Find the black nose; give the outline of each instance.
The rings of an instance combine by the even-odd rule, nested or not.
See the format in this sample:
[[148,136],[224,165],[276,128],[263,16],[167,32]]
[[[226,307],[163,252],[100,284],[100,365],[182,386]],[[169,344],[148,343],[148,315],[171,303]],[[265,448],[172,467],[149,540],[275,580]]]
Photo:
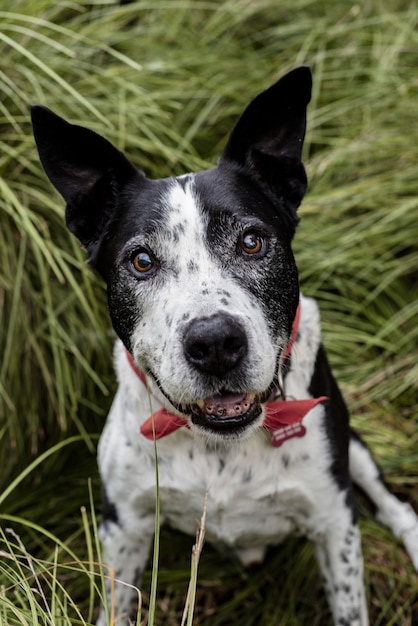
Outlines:
[[190,323],[184,337],[184,352],[187,360],[201,371],[205,373],[222,377],[236,367],[247,353],[247,337],[239,322],[227,314],[218,314],[210,317],[197,319]]

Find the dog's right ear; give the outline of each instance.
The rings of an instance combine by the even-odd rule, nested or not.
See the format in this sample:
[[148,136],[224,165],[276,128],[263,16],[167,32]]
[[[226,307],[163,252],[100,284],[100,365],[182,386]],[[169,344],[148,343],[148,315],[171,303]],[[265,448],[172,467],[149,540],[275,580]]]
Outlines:
[[49,179],[66,201],[66,224],[69,229],[89,251],[91,258],[103,233],[117,206],[118,192],[128,180],[135,176],[143,176],[126,157],[109,142],[98,134],[80,126],[72,125],[45,107],[36,104],[31,110],[33,130],[41,162]]

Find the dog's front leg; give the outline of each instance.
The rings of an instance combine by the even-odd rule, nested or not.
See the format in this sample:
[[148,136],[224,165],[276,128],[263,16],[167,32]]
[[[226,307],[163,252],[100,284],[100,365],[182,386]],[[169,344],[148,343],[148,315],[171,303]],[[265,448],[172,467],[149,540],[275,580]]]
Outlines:
[[153,514],[138,520],[134,530],[120,520],[104,519],[100,528],[100,538],[102,543],[105,568],[104,572],[106,583],[106,600],[107,606],[102,605],[96,626],[107,626],[110,622],[108,618],[113,610],[118,624],[130,624],[129,619],[133,617],[135,606],[138,602],[138,589],[134,586],[139,584],[147,562],[155,530],[155,519]]
[[368,626],[368,618],[363,578],[363,561],[361,547],[361,541],[358,526],[352,522],[352,513],[347,506],[344,512],[343,519],[327,529],[315,543],[316,552],[319,565],[324,581],[327,596],[336,626]]

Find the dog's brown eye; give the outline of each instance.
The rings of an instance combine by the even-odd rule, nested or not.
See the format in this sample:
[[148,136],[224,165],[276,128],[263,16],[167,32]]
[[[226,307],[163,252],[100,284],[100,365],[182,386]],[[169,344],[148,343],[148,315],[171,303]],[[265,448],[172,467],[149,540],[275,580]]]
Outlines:
[[254,232],[246,232],[243,237],[241,245],[242,249],[245,253],[249,255],[253,255],[259,253],[263,248],[264,241],[261,236]]
[[154,265],[154,261],[149,253],[145,251],[141,251],[134,254],[131,260],[134,269],[138,272],[143,274],[148,272],[152,269]]

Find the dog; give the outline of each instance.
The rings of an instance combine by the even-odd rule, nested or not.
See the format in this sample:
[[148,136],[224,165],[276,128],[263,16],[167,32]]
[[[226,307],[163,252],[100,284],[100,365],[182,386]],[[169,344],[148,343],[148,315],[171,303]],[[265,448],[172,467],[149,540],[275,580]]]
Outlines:
[[[126,585],[117,585],[114,599],[118,618],[128,621],[136,594],[130,585],[139,584],[154,538],[156,493],[155,482],[157,445],[161,522],[194,536],[207,493],[206,538],[232,547],[245,565],[262,559],[266,546],[279,543],[291,532],[300,532],[313,542],[335,626],[366,626],[368,620],[363,579],[362,553],[352,485],[357,484],[376,506],[378,519],[401,540],[418,570],[418,519],[411,506],[390,494],[368,449],[350,429],[347,409],[331,371],[321,339],[318,307],[314,300],[301,295],[291,244],[298,220],[297,210],[306,191],[307,179],[301,156],[312,84],[311,70],[304,66],[294,69],[252,100],[235,126],[214,169],[158,180],[150,180],[101,135],[71,124],[40,105],[31,108],[34,133],[44,171],[66,201],[66,225],[87,250],[90,264],[107,283],[109,313],[119,339],[114,350],[119,386],[99,444],[99,465],[103,488],[103,518],[100,529],[107,564]],[[97,624],[106,624],[106,612],[103,607]]]

